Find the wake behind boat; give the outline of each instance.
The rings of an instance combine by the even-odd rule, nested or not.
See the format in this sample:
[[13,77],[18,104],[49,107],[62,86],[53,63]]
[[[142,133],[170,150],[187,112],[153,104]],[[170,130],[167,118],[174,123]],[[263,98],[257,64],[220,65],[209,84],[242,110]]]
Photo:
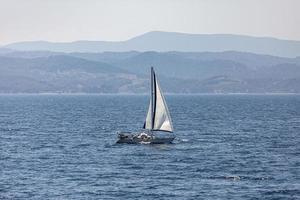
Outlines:
[[134,144],[141,143],[158,144],[171,143],[175,138],[173,131],[173,127],[169,111],[166,102],[159,84],[154,71],[153,67],[151,67],[151,94],[150,103],[148,111],[144,125],[143,130],[135,133],[125,132],[118,132],[118,139],[117,143],[123,143]]

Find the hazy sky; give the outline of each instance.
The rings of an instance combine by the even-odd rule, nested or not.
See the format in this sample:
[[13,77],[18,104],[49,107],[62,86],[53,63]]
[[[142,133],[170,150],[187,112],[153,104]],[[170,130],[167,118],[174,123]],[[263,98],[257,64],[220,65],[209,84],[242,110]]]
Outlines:
[[226,33],[259,36],[268,36],[286,39],[300,40],[300,0],[0,0],[0,45],[18,41],[44,40],[51,41],[98,40],[125,40],[143,33],[154,30],[170,31],[192,33]]

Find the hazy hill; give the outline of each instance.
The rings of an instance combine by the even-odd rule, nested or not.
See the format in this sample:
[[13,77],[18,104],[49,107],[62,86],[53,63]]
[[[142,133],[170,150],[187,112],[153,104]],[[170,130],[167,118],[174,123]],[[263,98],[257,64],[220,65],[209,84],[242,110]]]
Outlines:
[[54,56],[29,59],[25,58],[7,57],[0,57],[0,93],[29,93],[52,92],[86,92],[115,93],[122,92],[122,87],[135,78],[135,76],[123,70],[102,62],[97,62],[69,56],[60,55],[58,56]]
[[201,52],[205,52],[209,51],[213,52],[232,51],[250,52],[254,53],[288,57],[293,57],[300,56],[300,41],[283,40],[265,37],[257,37],[223,34],[192,34],[168,32],[153,31],[133,38],[126,41],[115,42],[99,41],[78,41],[67,43],[56,43],[43,41],[21,42],[11,44],[4,46],[7,48],[24,51],[36,51],[40,50],[47,51],[70,52],[96,52],[113,51],[117,52],[134,51],[153,51],[164,52],[168,51]]
[[300,93],[300,58],[288,58],[237,52],[202,53],[196,52],[135,52],[137,51],[125,52],[83,53],[64,53],[39,51],[31,52],[13,52],[5,50],[0,52],[0,93],[17,93],[22,92],[29,93],[52,92],[74,92],[101,93],[149,93],[149,72],[150,66],[154,66],[160,80],[162,86],[166,92],[179,93],[226,93],[230,92],[235,93],[259,93],[274,92],[287,93],[291,92],[296,93]]

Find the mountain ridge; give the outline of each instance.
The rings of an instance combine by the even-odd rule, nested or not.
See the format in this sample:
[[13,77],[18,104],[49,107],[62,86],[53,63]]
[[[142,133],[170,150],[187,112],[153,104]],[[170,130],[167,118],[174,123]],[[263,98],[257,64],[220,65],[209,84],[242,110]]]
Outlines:
[[169,51],[192,52],[202,52],[209,51],[213,52],[232,51],[249,52],[253,53],[287,57],[295,57],[300,56],[300,41],[279,39],[271,37],[261,37],[240,35],[228,34],[195,34],[171,32],[153,31],[132,38],[124,41],[95,41],[83,40],[71,42],[60,42],[34,41],[19,42],[10,44],[3,46],[4,48],[27,51],[40,51],[38,50],[64,52],[68,53],[75,52],[99,52],[112,51],[116,52],[137,51],[152,51],[165,52]]
[[300,60],[297,58],[288,58],[248,53],[234,52],[211,53],[195,52],[117,52],[95,53],[70,53],[44,52],[14,52],[0,52],[0,93],[147,93],[149,90],[149,69],[151,65],[154,66],[161,84],[165,91],[169,93],[300,93]]

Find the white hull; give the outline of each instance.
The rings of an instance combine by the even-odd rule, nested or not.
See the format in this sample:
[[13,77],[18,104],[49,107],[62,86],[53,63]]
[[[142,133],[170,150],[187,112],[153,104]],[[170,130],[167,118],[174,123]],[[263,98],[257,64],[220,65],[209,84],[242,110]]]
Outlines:
[[118,139],[117,143],[137,144],[165,144],[172,143],[172,142],[175,138],[174,136],[170,135],[170,137],[160,137],[156,136],[153,134],[148,134],[143,132],[141,133],[118,133]]

